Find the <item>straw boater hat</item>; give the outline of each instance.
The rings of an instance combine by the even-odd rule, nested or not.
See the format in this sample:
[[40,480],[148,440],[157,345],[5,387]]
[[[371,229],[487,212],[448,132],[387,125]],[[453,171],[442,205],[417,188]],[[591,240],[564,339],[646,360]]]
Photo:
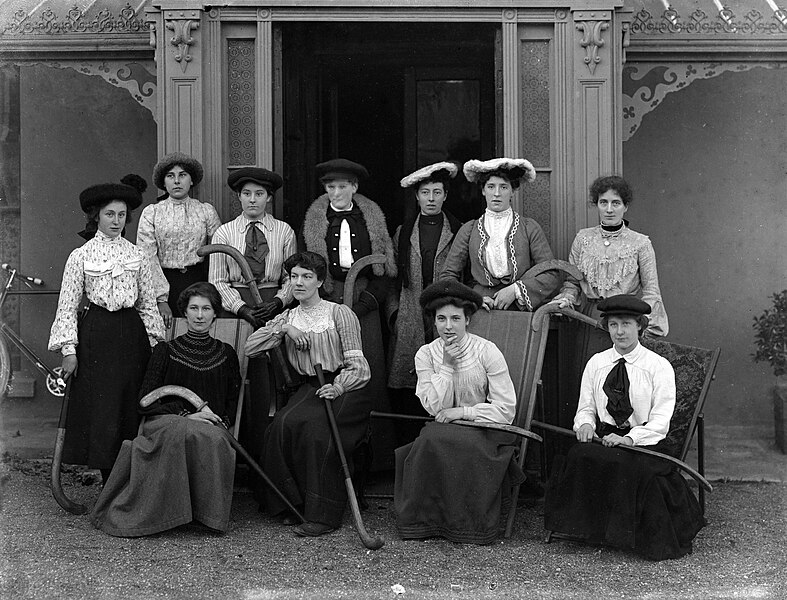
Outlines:
[[534,167],[528,160],[515,158],[497,158],[484,161],[473,159],[468,161],[464,164],[463,171],[466,178],[470,182],[476,182],[481,174],[497,171],[505,171],[511,180],[517,179],[531,182],[535,180],[536,174]]
[[266,189],[272,194],[282,186],[283,181],[280,175],[267,169],[256,167],[245,167],[232,171],[228,177],[227,182],[228,186],[235,192],[240,192],[244,183],[251,182],[256,183]]
[[447,181],[449,179],[453,178],[457,175],[458,169],[457,165],[451,162],[439,162],[421,168],[401,179],[400,183],[401,187],[405,188],[412,187],[417,188],[420,183],[427,180],[432,179]]
[[340,179],[345,179],[357,182],[368,178],[369,174],[366,168],[362,165],[346,159],[339,158],[320,163],[315,166],[318,179],[323,182]]
[[204,171],[201,163],[189,155],[179,152],[175,152],[162,157],[156,165],[155,165],[152,178],[156,187],[162,190],[166,190],[165,183],[165,176],[175,165],[179,166],[191,176],[192,182],[192,186],[196,186],[202,180]]

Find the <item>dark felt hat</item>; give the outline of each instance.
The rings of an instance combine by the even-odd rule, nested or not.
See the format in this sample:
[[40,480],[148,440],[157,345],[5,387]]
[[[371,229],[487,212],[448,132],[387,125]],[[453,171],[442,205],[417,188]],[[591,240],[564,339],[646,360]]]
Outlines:
[[315,168],[317,173],[318,179],[323,182],[338,179],[348,179],[356,181],[360,181],[370,177],[367,169],[362,165],[346,159],[339,158],[317,164]]
[[482,308],[483,300],[481,296],[471,288],[454,280],[447,279],[435,282],[430,285],[421,293],[419,301],[422,309],[435,299],[446,297],[452,297],[467,301],[473,304],[478,308]]
[[278,174],[265,168],[253,167],[245,167],[232,171],[227,178],[227,185],[235,192],[240,192],[243,185],[248,182],[253,182],[258,184],[269,190],[272,193],[279,189],[283,183],[282,177]]
[[196,186],[203,178],[204,171],[201,163],[189,155],[179,152],[175,152],[162,157],[155,166],[152,177],[153,181],[157,188],[165,191],[165,176],[175,165],[179,166],[191,176],[192,182],[192,186]]
[[137,208],[142,204],[142,194],[147,187],[147,183],[138,175],[130,174],[123,177],[122,183],[107,183],[90,186],[81,192],[79,198],[82,211],[88,213],[91,209],[116,200],[125,202],[128,212]]
[[598,304],[598,308],[603,316],[614,316],[618,315],[637,316],[645,315],[651,313],[651,308],[647,303],[633,295],[616,295],[604,299]]

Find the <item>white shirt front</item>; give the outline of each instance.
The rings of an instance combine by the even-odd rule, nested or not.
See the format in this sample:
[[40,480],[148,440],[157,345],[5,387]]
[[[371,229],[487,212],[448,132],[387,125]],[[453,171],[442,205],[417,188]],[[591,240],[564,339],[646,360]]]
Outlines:
[[589,360],[583,373],[577,410],[574,421],[574,432],[584,424],[589,424],[595,429],[597,419],[615,426],[615,420],[606,409],[608,399],[603,387],[608,374],[621,358],[625,359],[626,370],[630,383],[629,394],[633,412],[626,423],[632,428],[628,434],[636,446],[654,445],[666,437],[676,401],[675,371],[667,360],[638,343],[635,349],[623,356],[613,348],[596,354]]

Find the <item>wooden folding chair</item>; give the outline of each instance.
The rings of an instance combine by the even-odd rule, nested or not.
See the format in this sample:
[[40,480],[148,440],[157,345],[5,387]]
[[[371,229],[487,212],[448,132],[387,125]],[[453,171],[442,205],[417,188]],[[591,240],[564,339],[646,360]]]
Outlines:
[[[705,491],[712,491],[712,487],[704,477],[704,422],[703,409],[720,354],[719,347],[713,350],[683,345],[659,339],[643,338],[642,344],[668,360],[675,371],[676,385],[676,404],[666,440],[670,447],[675,449],[676,458],[635,446],[633,451],[649,454],[673,463],[679,469],[697,481],[699,501],[703,512],[705,508]],[[600,328],[599,321],[571,309],[560,309],[555,305],[550,305],[547,310],[581,321],[589,326]],[[573,431],[539,421],[533,419],[532,426],[537,429],[547,430],[567,436],[576,437]],[[698,439],[698,464],[696,470],[685,462],[690,449],[695,431]]]
[[[468,331],[495,343],[505,358],[517,397],[516,415],[512,425],[455,420],[452,424],[507,431],[520,437],[516,458],[520,468],[524,469],[529,440],[543,441],[539,435],[531,431],[533,417],[549,331],[550,305],[545,305],[533,312],[491,310],[493,311],[478,310],[471,320]],[[581,277],[577,269],[565,261],[554,260],[540,263],[526,273],[531,277],[549,270],[557,270],[566,272],[577,278]],[[505,531],[505,538],[511,537],[517,506],[520,483],[511,488],[511,501]],[[429,418],[373,412],[371,417],[422,420]]]

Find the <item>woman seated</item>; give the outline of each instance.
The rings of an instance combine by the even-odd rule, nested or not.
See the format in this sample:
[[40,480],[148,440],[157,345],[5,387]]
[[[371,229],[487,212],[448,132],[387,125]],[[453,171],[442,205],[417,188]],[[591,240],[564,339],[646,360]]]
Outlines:
[[[609,332],[614,347],[594,355],[584,370],[574,428],[579,443],[571,447],[565,460],[556,459],[545,497],[545,529],[591,542],[633,550],[653,560],[679,557],[691,552],[692,540],[705,523],[698,503],[685,480],[670,462],[614,448],[619,445],[640,446],[673,455],[665,441],[676,400],[675,375],[669,361],[640,345],[638,338],[647,327],[650,305],[632,295],[617,295],[601,301],[602,323]],[[601,438],[603,445],[589,444],[595,436]]]
[[428,286],[419,297],[422,308],[435,325],[439,338],[417,350],[415,361],[417,380],[416,394],[435,421],[427,423],[415,441],[396,450],[395,506],[398,530],[404,539],[441,536],[455,542],[485,544],[491,543],[499,534],[503,481],[510,475],[520,480],[524,477],[513,459],[516,439],[512,434],[488,429],[446,425],[453,421],[462,420],[509,424],[513,421],[516,409],[515,391],[503,354],[493,343],[466,331],[471,315],[483,305],[483,299],[478,293],[455,281],[443,280]]
[[206,281],[188,286],[180,295],[178,308],[186,317],[189,331],[170,342],[159,344],[154,348],[140,393],[140,397],[164,385],[186,386],[206,403],[198,410],[183,398],[164,396],[140,411],[146,418],[140,434],[133,440],[124,442],[109,478],[92,512],[91,520],[96,527],[111,535],[125,537],[150,535],[193,521],[222,532],[228,529],[234,479],[235,453],[225,433],[234,418],[241,383],[237,356],[232,346],[210,337],[209,330],[221,306],[221,298],[214,286]]
[[[260,462],[264,471],[295,507],[300,507],[307,521],[294,529],[297,535],[315,537],[332,531],[340,526],[347,499],[341,465],[328,422],[324,398],[332,401],[345,455],[350,457],[367,435],[372,399],[362,389],[370,379],[370,369],[362,351],[359,320],[349,307],[321,299],[319,292],[326,278],[327,264],[321,255],[307,251],[290,256],[284,263],[297,306],[283,312],[249,337],[245,346],[248,356],[253,357],[284,342],[288,359],[293,368],[304,377],[304,381],[285,407],[278,412],[266,432]],[[258,497],[271,515],[282,515],[284,524],[296,524],[296,520],[286,512],[283,501],[266,487],[258,492]],[[320,362],[325,373],[326,385],[319,386],[314,366]]]

